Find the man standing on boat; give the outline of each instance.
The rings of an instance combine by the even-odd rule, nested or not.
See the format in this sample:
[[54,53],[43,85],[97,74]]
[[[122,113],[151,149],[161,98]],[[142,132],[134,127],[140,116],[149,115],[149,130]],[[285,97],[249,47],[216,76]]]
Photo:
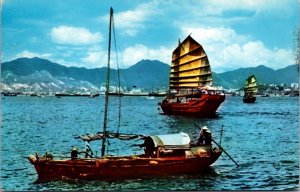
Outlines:
[[212,140],[210,131],[209,130],[205,125],[204,127],[202,127],[200,131],[198,140],[197,144],[200,145],[211,145]]
[[89,141],[86,141],[85,144],[85,158],[89,158],[88,157],[92,158],[93,157],[93,153],[90,147],[90,145]]

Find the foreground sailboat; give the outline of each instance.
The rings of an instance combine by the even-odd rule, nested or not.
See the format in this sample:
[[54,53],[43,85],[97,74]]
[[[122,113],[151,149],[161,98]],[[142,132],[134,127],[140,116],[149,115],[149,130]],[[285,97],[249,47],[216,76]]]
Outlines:
[[[111,25],[113,17],[113,11],[111,8],[110,15],[109,42],[107,76],[106,84],[104,122],[102,132],[80,136],[78,138],[88,143],[97,140],[102,140],[101,157],[93,156],[88,144],[85,155],[86,156],[81,158],[77,148],[72,148],[71,157],[61,159],[57,159],[47,152],[43,157],[37,154],[28,156],[30,163],[34,165],[38,175],[38,179],[42,181],[71,179],[90,180],[110,180],[136,178],[159,176],[181,174],[198,173],[203,170],[207,169],[210,165],[216,161],[224,150],[219,145],[215,148],[212,144],[213,140],[209,131],[205,126],[202,130],[198,141],[192,142],[190,137],[186,133],[182,133],[165,135],[153,135],[149,136],[134,134],[125,134],[109,132],[106,130],[107,124],[107,117],[109,93],[110,52],[111,36]],[[133,139],[142,140],[142,144],[135,144],[145,150],[139,155],[117,156],[106,155],[106,140],[109,138],[115,138],[123,140],[129,140]]]
[[[30,155],[29,160],[34,166],[38,174],[38,179],[42,181],[72,179],[91,180],[107,180],[124,179],[163,176],[182,174],[199,173],[207,168],[218,159],[222,152],[222,150],[218,148],[214,148],[209,144],[202,144],[198,143],[192,144],[189,136],[184,133],[165,135],[159,135],[147,136],[120,134],[114,134],[106,133],[106,137],[112,137],[122,139],[135,139],[139,138],[144,140],[144,144],[139,145],[145,149],[145,153],[140,155],[120,156],[107,156],[88,158],[81,158],[76,155],[68,159],[55,159],[49,154],[42,157],[35,155]],[[82,136],[82,140],[91,141],[104,138],[103,132],[90,135]],[[73,149],[72,154],[75,150],[77,149]]]
[[249,76],[246,80],[244,89],[244,93],[243,102],[246,103],[253,103],[257,100],[256,99],[255,95],[258,90],[257,82],[255,77],[256,76],[253,75]]
[[178,47],[173,51],[169,86],[170,94],[159,104],[165,114],[207,116],[213,116],[220,105],[225,100],[225,96],[222,91],[212,87],[212,74],[208,58],[202,46],[189,35],[182,43],[179,43]]

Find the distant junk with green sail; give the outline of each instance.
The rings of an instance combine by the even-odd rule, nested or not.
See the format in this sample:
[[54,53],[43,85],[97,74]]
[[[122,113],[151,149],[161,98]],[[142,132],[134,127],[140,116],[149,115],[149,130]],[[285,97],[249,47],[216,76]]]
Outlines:
[[254,75],[250,75],[252,76],[249,76],[246,80],[244,88],[244,92],[243,101],[245,103],[255,103],[256,99],[255,94],[257,93],[258,89],[257,81]]

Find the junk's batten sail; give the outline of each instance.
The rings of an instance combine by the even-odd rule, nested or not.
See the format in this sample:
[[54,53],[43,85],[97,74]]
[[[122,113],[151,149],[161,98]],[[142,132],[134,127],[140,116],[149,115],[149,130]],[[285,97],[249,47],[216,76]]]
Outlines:
[[178,47],[173,51],[169,82],[169,89],[170,91],[166,98],[159,104],[164,114],[173,115],[186,115],[209,116],[214,116],[221,103],[225,100],[225,96],[222,90],[212,86],[212,73],[208,57],[203,47],[190,36],[189,36],[181,43],[179,43]]
[[244,89],[244,93],[243,102],[246,103],[253,103],[257,100],[256,99],[255,95],[258,90],[257,82],[255,77],[256,76],[253,75],[249,76],[246,80]]
[[175,89],[188,88],[210,86],[212,85],[212,75],[210,67],[208,58],[202,46],[198,43],[189,35],[182,43],[180,43],[178,47],[173,51],[171,68],[170,75],[170,89]]
[[253,75],[249,77],[248,77],[245,83],[244,91],[247,92],[252,92],[254,93],[258,91],[257,81],[254,75]]

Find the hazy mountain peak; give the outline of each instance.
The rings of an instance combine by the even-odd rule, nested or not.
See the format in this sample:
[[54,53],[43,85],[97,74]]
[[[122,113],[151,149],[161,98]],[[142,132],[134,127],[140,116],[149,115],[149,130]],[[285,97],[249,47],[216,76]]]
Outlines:
[[[100,85],[105,83],[106,77],[106,67],[102,68],[89,69],[74,67],[67,67],[41,58],[36,57],[32,58],[20,58],[2,64],[2,80],[9,91],[9,85],[18,83],[24,85],[22,88],[26,89],[34,84],[36,88],[47,90],[48,87],[50,91],[61,90],[77,89],[81,90],[83,87],[87,86],[93,89],[91,85],[95,87],[100,87]],[[294,65],[288,66],[284,68],[276,70],[270,68],[263,65],[256,66],[258,67],[242,68],[222,73],[213,73],[213,84],[222,86],[225,88],[239,88],[244,85],[246,78],[250,75],[255,75],[257,79],[258,83],[274,83],[272,84],[284,83],[288,84],[298,82],[299,75],[298,66]],[[144,59],[129,68],[121,70],[121,86],[126,87],[130,87],[135,86],[141,88],[156,89],[154,88],[168,87],[170,68],[168,64],[155,60]],[[117,79],[117,75],[116,70],[111,69],[111,79],[112,85],[116,85]],[[33,88],[29,90],[35,90]]]

